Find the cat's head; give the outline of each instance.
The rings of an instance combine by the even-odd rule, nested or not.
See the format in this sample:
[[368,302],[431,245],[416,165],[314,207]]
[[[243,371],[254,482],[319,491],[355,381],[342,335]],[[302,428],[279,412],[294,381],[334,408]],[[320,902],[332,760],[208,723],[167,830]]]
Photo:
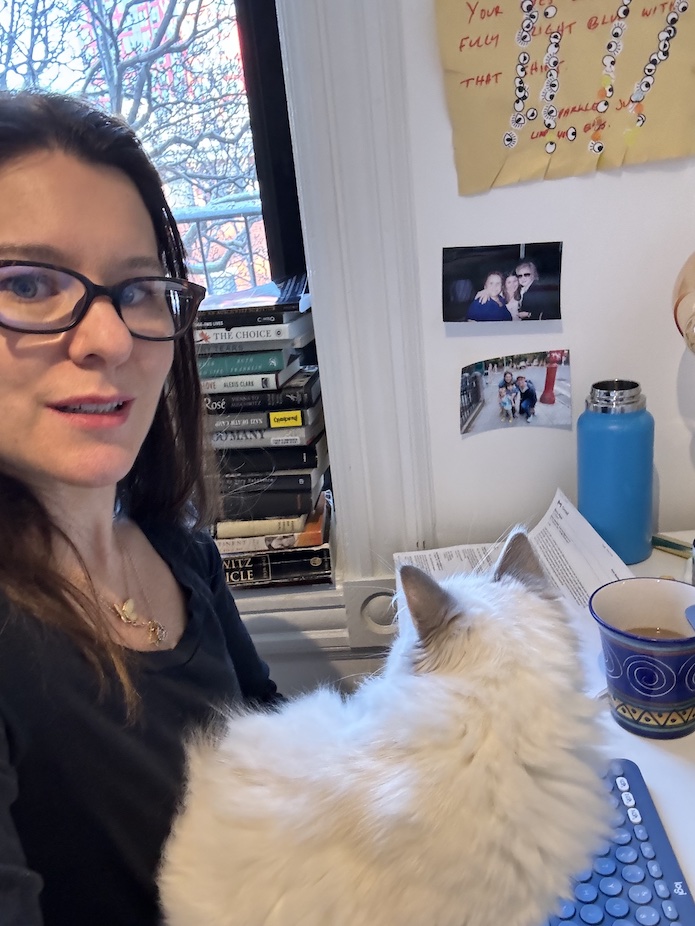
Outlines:
[[521,659],[531,663],[546,659],[553,648],[561,650],[561,655],[573,650],[573,636],[557,594],[550,583],[524,531],[517,528],[507,540],[496,564],[488,573],[450,576],[438,582],[416,567],[407,565],[400,569],[401,599],[399,613],[399,633],[390,657],[391,668],[414,670],[418,673],[434,672],[458,674],[490,671],[492,666],[504,672]]

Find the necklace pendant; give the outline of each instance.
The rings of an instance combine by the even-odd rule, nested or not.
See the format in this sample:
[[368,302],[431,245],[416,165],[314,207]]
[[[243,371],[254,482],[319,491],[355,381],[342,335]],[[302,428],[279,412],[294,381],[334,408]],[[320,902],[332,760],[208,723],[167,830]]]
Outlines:
[[135,604],[133,598],[127,598],[122,604],[114,603],[113,608],[120,620],[127,624],[134,625],[138,623],[138,618],[135,609]]
[[149,642],[151,645],[158,646],[166,639],[166,630],[160,622],[153,620],[147,621],[147,626],[149,637]]

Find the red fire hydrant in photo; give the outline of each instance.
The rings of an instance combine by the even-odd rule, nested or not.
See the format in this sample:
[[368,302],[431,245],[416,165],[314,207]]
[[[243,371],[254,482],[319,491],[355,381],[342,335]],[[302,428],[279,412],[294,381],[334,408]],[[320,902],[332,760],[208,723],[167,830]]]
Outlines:
[[554,389],[558,365],[562,362],[563,355],[563,351],[550,351],[547,356],[546,363],[546,376],[544,389],[539,401],[544,404],[554,404],[556,400]]

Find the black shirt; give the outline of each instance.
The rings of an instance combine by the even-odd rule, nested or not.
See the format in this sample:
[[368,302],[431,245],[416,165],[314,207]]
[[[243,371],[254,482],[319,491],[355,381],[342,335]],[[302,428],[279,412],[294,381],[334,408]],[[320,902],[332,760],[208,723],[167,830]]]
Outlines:
[[243,699],[271,703],[278,694],[244,627],[225,581],[216,547],[209,537],[175,528],[141,526],[153,546],[170,567],[187,600],[188,622],[174,650],[132,653],[131,670],[141,701],[137,719],[127,724],[122,698],[115,690],[100,697],[97,675],[70,638],[29,616],[8,616],[8,605],[0,599],[0,925],[7,926],[147,926],[160,922],[155,872],[183,786],[185,737],[211,721],[217,707]]

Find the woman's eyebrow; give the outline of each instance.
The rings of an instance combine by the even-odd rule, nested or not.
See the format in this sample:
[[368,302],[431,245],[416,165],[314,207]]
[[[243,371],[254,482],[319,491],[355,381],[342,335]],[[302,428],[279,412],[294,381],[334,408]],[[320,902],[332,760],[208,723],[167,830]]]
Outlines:
[[[70,269],[72,262],[67,254],[50,245],[22,243],[10,244],[0,244],[0,258],[7,258],[32,260],[56,264]],[[164,271],[160,259],[147,255],[135,255],[116,262],[115,267],[120,271],[127,273],[138,271],[143,271],[161,276]]]

